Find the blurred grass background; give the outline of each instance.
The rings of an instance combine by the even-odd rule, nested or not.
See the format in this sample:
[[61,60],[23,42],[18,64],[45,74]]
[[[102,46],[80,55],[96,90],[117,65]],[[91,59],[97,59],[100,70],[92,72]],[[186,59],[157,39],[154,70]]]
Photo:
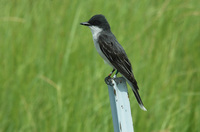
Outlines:
[[130,99],[135,132],[200,132],[200,5],[200,0],[152,0],[100,1],[86,0],[88,1],[74,0],[57,1],[53,0],[46,1],[42,0],[29,1],[25,0],[1,0],[0,3],[0,132],[59,132],[63,131],[76,132],[113,132],[112,118],[107,87],[104,82],[104,78],[112,69],[104,63],[95,50],[90,29],[79,25],[80,22],[86,21],[92,16],[100,13],[105,15],[111,26],[112,31],[115,35],[126,51],[133,65],[134,73],[140,88],[140,94],[148,111],[144,112],[139,108],[134,96],[129,88]]

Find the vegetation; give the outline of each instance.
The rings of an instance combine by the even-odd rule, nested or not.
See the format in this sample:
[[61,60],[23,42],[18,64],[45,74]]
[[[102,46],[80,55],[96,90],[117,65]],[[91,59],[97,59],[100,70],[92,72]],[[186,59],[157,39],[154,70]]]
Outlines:
[[94,47],[91,33],[89,28],[83,27],[78,23],[86,21],[92,16],[100,13],[105,15],[111,26],[112,31],[126,51],[131,61],[136,79],[140,88],[140,94],[148,111],[144,112],[139,107],[129,87],[130,99],[135,132],[200,132],[200,126],[200,39],[200,0],[178,0],[174,1],[170,0],[153,0],[99,1],[87,0],[89,1],[73,0],[57,1],[53,0],[49,1],[41,0],[30,1],[26,0],[1,0],[0,3],[0,117],[0,132],[60,132],[64,131],[75,132],[112,132],[113,130],[111,111],[107,87],[103,80],[112,69],[107,65],[104,64],[101,58],[97,53]]

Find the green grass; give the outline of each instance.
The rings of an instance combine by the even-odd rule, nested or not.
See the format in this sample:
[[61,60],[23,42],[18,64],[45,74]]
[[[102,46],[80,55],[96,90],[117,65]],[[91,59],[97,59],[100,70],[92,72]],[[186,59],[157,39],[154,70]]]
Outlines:
[[138,82],[140,89],[140,94],[148,111],[146,112],[140,110],[134,96],[129,89],[130,99],[135,132],[200,132],[200,16],[200,4],[199,0],[172,0],[158,1],[154,0],[114,1],[95,1],[91,0],[85,1],[56,1],[34,0],[36,1],[18,0],[14,1],[2,0],[0,2],[0,132],[59,132],[63,131],[76,132],[113,132],[111,111],[110,107],[107,87],[104,82],[104,77],[113,69],[105,65],[93,46],[92,36],[89,29],[78,24],[81,22],[87,21],[92,15],[101,13],[106,16],[111,26],[112,31],[127,52],[133,66],[135,76]]

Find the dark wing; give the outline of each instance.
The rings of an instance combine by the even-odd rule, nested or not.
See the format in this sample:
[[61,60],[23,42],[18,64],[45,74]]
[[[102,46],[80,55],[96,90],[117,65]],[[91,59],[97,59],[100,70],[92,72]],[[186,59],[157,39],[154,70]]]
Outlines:
[[132,82],[136,89],[138,89],[137,83],[132,72],[132,67],[130,62],[124,50],[120,44],[117,41],[114,35],[105,34],[101,34],[99,37],[98,42],[101,50],[113,66],[124,76],[131,82]]

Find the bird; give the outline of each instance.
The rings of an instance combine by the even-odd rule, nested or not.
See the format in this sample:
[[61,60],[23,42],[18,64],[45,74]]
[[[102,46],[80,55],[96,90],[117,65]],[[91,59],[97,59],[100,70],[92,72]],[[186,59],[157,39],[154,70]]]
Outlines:
[[79,23],[82,25],[86,26],[90,28],[92,33],[94,45],[97,51],[104,61],[110,65],[113,69],[109,74],[105,80],[106,81],[107,79],[107,82],[115,70],[117,70],[114,76],[115,77],[117,76],[118,72],[123,76],[130,86],[131,87],[134,94],[139,105],[142,110],[147,111],[147,110],[144,106],[138,91],[139,89],[138,85],[133,73],[132,66],[125,51],[118,41],[117,40],[115,36],[111,31],[110,25],[104,15],[100,14],[98,14],[93,16],[86,22]]

